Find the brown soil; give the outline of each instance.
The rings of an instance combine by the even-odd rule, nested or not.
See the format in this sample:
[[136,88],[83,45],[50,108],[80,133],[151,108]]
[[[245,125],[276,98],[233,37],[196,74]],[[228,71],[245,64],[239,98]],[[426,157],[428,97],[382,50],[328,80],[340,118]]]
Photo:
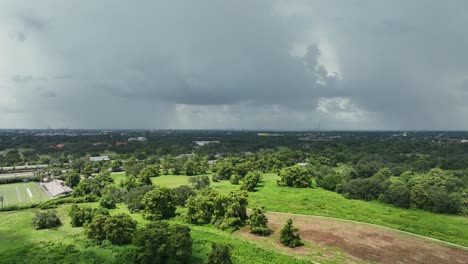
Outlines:
[[445,263],[456,264],[468,264],[468,250],[444,244],[428,239],[380,227],[369,225],[311,216],[276,213],[266,213],[269,220],[269,226],[275,233],[268,238],[251,235],[248,228],[244,228],[237,232],[237,234],[250,239],[271,243],[276,247],[283,250],[287,253],[301,256],[310,254],[318,250],[311,247],[301,247],[293,249],[286,248],[277,242],[280,239],[278,233],[288,218],[292,218],[295,226],[299,227],[302,239],[325,247],[338,249],[347,255],[345,262],[351,263],[363,261],[367,262],[388,263],[402,263],[441,264]]

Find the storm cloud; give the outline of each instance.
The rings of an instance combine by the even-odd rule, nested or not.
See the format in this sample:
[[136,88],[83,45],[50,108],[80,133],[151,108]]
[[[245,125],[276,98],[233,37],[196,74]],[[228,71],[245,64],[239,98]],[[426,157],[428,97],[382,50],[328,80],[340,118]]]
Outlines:
[[135,128],[198,128],[303,129],[431,129],[468,130],[468,36],[466,32],[468,18],[464,13],[468,6],[465,1],[232,1],[53,1],[11,1],[0,2],[0,127]]

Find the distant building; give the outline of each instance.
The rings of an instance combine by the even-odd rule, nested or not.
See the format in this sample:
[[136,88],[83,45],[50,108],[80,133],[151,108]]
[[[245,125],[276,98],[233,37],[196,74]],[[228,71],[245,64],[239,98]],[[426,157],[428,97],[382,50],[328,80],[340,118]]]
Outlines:
[[468,143],[468,140],[464,139],[463,140],[462,138],[461,143]]
[[194,154],[182,154],[178,156],[175,157],[178,158],[192,158],[196,155]]
[[117,146],[124,146],[128,144],[125,142],[121,142],[119,141],[114,144]]
[[310,164],[305,162],[303,163],[298,163],[295,165],[302,167],[308,166]]
[[200,147],[203,146],[210,144],[218,144],[221,142],[219,141],[193,141],[193,143],[194,143],[198,146]]
[[91,157],[88,159],[92,162],[107,161],[108,161],[111,159],[107,156],[101,156],[97,157]]
[[49,197],[53,198],[66,195],[72,192],[72,189],[64,184],[64,182],[60,180],[52,180],[54,181],[41,183],[40,184]]
[[58,144],[57,143],[56,148],[61,149],[65,147],[65,145],[63,144]]
[[148,140],[144,137],[137,137],[135,138],[129,138],[128,140],[129,142],[136,141],[143,142]]
[[216,164],[217,160],[208,160],[207,164],[209,165],[213,165]]

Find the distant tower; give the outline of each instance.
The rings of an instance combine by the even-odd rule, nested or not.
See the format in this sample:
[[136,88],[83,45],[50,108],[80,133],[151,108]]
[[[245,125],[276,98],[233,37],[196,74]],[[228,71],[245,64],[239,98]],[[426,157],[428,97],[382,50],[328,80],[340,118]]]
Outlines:
[[402,135],[403,137],[407,137],[407,132],[405,131]]

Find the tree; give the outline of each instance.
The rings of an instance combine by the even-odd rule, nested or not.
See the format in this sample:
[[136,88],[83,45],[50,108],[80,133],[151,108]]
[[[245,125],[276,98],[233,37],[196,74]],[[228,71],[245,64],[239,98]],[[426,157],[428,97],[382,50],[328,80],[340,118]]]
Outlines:
[[186,226],[177,224],[171,225],[165,222],[159,221],[149,223],[143,228],[138,230],[135,234],[133,240],[133,244],[135,245],[134,256],[134,263],[189,263],[192,255],[192,239],[190,235],[190,229]]
[[178,187],[173,189],[174,190],[175,198],[175,204],[179,206],[184,206],[188,198],[192,196],[196,195],[194,189],[187,185],[182,185]]
[[129,209],[131,213],[137,212],[144,209],[144,205],[142,204],[142,200],[145,194],[150,191],[155,189],[155,186],[149,185],[144,185],[146,186],[142,186],[130,189],[123,199]]
[[107,209],[103,208],[94,208],[94,209],[87,207],[78,207],[75,203],[71,208],[69,215],[71,219],[71,223],[72,227],[81,227],[91,222],[94,216],[98,215],[99,214],[105,215],[109,215],[109,213]]
[[301,239],[298,233],[299,229],[298,228],[293,226],[293,222],[292,219],[288,219],[288,220],[284,227],[281,229],[280,234],[280,242],[284,245],[290,247],[294,247],[301,246],[302,244]]
[[264,213],[264,208],[260,208],[256,207],[258,208],[253,208],[248,220],[247,219],[247,224],[250,225],[250,233],[263,236],[267,236],[271,234],[271,230],[267,227],[268,220]]
[[70,187],[73,188],[79,184],[80,180],[80,176],[78,172],[70,172],[65,176],[66,180],[65,184]]
[[159,187],[150,191],[145,194],[142,200],[143,210],[143,218],[150,220],[156,220],[167,219],[175,216],[175,212],[176,208],[175,203],[175,194],[173,190],[169,188],[165,187]]
[[130,243],[133,235],[136,229],[136,221],[133,220],[130,215],[122,213],[111,217],[107,218],[105,222],[104,231],[107,239],[113,244],[118,245],[122,245]]
[[106,239],[107,235],[105,229],[106,221],[109,217],[110,216],[99,214],[94,216],[89,224],[85,225],[85,233],[89,239],[93,239],[98,241],[102,241]]
[[256,189],[255,188],[260,181],[262,174],[262,172],[258,171],[248,172],[247,174],[242,181],[241,190],[245,190],[251,192],[252,192]]
[[208,264],[230,264],[232,263],[231,256],[231,249],[229,245],[214,242],[213,244],[212,242],[212,249],[210,253],[206,262]]
[[382,158],[378,155],[372,155],[364,157],[357,162],[355,167],[359,177],[370,177],[377,173],[380,169],[385,167],[385,164]]
[[137,178],[139,182],[146,185],[150,185],[152,184],[151,179],[152,177],[156,177],[160,175],[160,170],[158,166],[156,165],[150,165],[148,166],[147,166],[140,171]]
[[55,210],[49,210],[45,212],[37,212],[33,218],[32,219],[32,224],[35,229],[46,229],[56,227],[62,224]]
[[384,193],[384,202],[393,204],[399,207],[405,208],[409,208],[410,206],[410,190],[406,187],[405,183],[399,180],[396,180],[392,182]]
[[210,185],[210,181],[208,176],[204,175],[200,176],[189,177],[188,181],[192,187],[199,190],[209,186]]
[[293,167],[288,167],[281,170],[279,174],[280,180],[276,181],[279,186],[286,186],[291,187],[302,188],[311,187],[312,181],[312,180],[311,176],[306,168],[299,166],[291,166]]

